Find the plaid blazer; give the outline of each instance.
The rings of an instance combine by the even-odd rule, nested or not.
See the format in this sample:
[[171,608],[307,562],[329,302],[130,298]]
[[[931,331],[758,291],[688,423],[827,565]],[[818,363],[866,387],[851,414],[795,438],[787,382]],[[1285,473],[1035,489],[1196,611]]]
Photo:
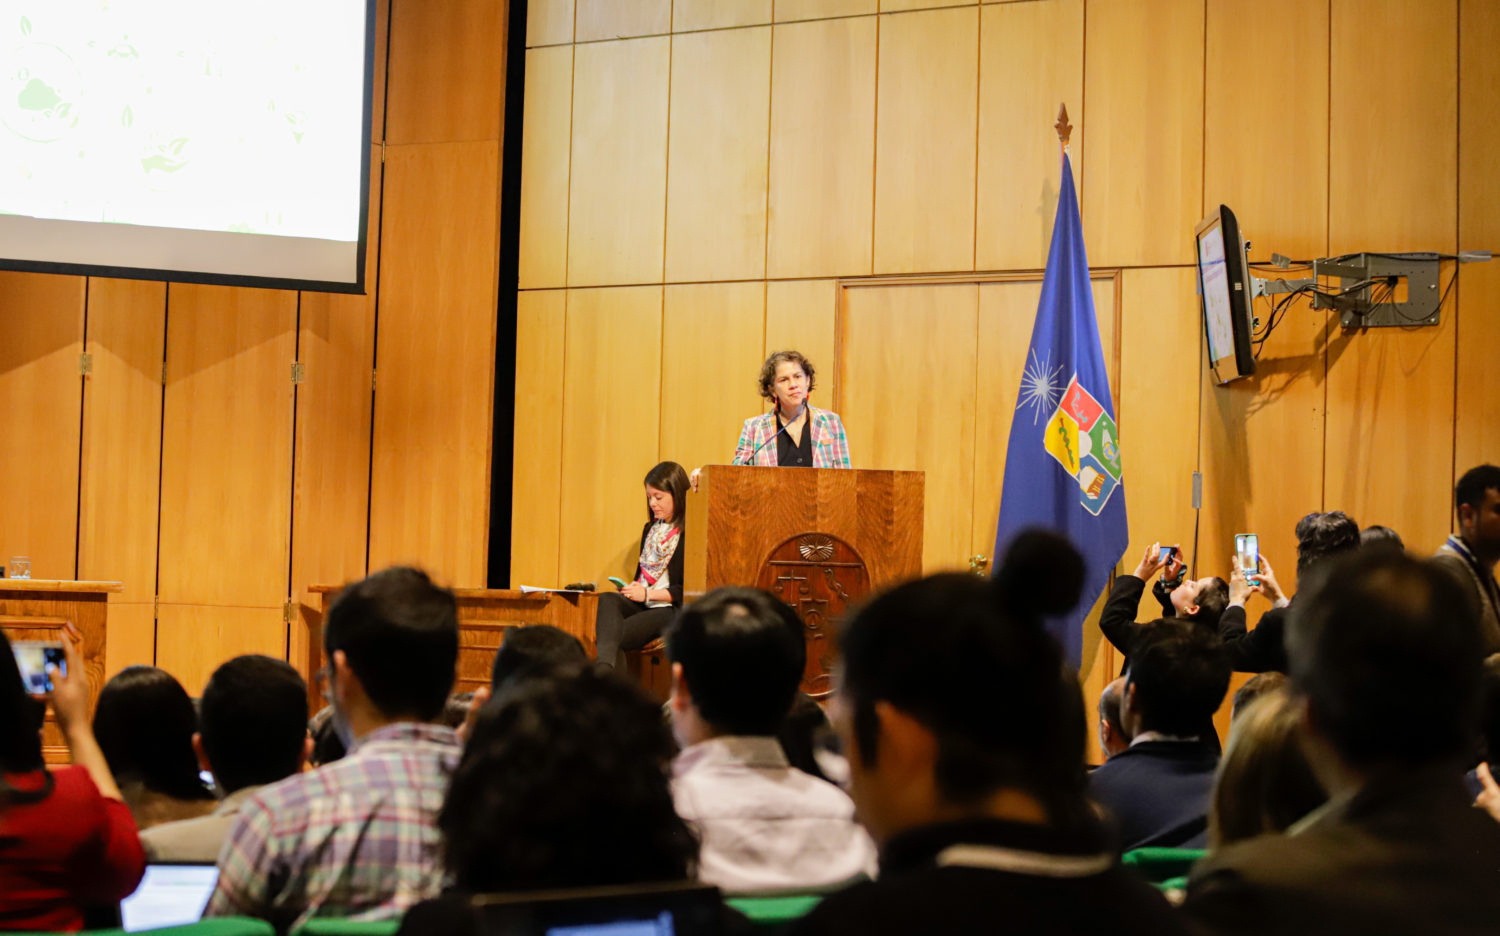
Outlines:
[[[838,415],[832,412],[808,405],[814,468],[851,468],[850,455],[844,427]],[[777,444],[771,441],[777,432],[775,412],[773,411],[745,420],[731,465],[778,466]]]

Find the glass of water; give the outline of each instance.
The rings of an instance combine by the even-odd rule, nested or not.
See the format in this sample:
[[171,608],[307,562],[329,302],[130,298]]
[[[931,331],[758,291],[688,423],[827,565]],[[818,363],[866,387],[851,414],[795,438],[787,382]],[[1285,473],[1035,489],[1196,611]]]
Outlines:
[[10,559],[9,568],[9,576],[13,579],[31,579],[31,570],[29,557],[25,556],[14,556]]

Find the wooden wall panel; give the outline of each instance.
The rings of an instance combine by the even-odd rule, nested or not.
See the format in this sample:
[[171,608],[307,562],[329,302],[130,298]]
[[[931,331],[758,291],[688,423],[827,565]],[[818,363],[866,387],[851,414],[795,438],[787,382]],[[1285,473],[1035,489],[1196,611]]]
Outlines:
[[923,567],[926,572],[967,567],[974,500],[976,353],[978,286],[971,284],[847,288],[841,325],[841,382],[837,408],[845,423],[856,466],[926,471]]
[[672,0],[672,28],[674,32],[758,25],[770,23],[772,19],[772,0]]
[[1082,218],[1091,261],[1095,266],[1185,264],[1193,262],[1192,229],[1201,218],[1203,139],[1203,42],[1204,12],[1202,4],[1167,0],[1119,0],[1087,6],[1085,76],[1090,132],[1082,195]]
[[601,40],[664,34],[670,31],[671,17],[671,0],[576,0],[575,38],[580,43]]
[[765,287],[762,282],[667,286],[665,291],[662,320],[660,459],[679,462],[689,471],[705,464],[727,464],[732,458],[742,420],[768,410],[757,389],[765,325]]
[[1083,75],[1084,0],[1059,0],[1048,3],[1008,3],[981,7],[977,185],[976,264],[977,269],[1039,269],[1045,266],[1058,197],[1061,155],[1052,127],[1061,102],[1067,102],[1072,125],[1072,166],[1077,184],[1085,146]]
[[810,398],[815,406],[830,408],[834,405],[837,380],[835,350],[835,323],[839,289],[834,280],[804,280],[784,282],[771,281],[766,284],[766,322],[763,360],[776,350],[798,349],[815,368],[815,389]]
[[[1332,9],[1330,200],[1330,249],[1335,252],[1354,250],[1454,250],[1457,230],[1457,3],[1386,0],[1368,3],[1334,2]],[[1410,547],[1422,553],[1436,547],[1451,528],[1451,491],[1427,480],[1452,477],[1456,322],[1450,309],[1438,328],[1403,329],[1387,328],[1335,334],[1328,346],[1327,430],[1325,441],[1325,508],[1346,510],[1362,524],[1379,523],[1395,527]],[[1371,67],[1367,39],[1371,35],[1402,35],[1404,42],[1381,53],[1378,68]],[[1403,472],[1379,470],[1397,451],[1402,454]]]
[[528,0],[527,13],[527,36],[526,45],[530,47],[572,42],[575,16],[574,0]]
[[386,81],[389,44],[390,10],[392,0],[376,0],[376,29],[373,52],[372,95],[371,108],[372,113],[370,142],[377,143],[385,139]]
[[1269,261],[1272,251],[1301,260],[1327,256],[1328,152],[1328,8],[1293,0],[1209,0],[1206,10],[1206,67],[1204,109],[1204,198],[1200,215],[1205,217],[1225,203],[1235,210],[1243,235],[1253,241],[1251,259]]
[[[1495,172],[1493,154],[1500,145],[1500,62],[1492,52],[1500,43],[1500,6],[1483,0],[1464,0],[1460,8],[1459,219],[1459,247],[1466,249],[1491,247],[1500,242],[1500,173]],[[1494,392],[1495,378],[1491,370],[1491,350],[1500,344],[1500,266],[1493,262],[1462,266],[1454,307],[1444,307],[1443,315],[1457,314],[1457,365],[1454,474],[1458,476],[1480,463],[1500,463],[1500,396]]]
[[397,562],[417,562],[446,584],[482,587],[486,582],[497,275],[498,146],[497,142],[390,147],[387,154],[380,278],[380,318],[377,338],[369,562],[372,571]]
[[501,135],[508,0],[448,0],[439,4],[424,0],[392,0],[386,123],[386,141],[393,144],[499,139]]
[[168,293],[166,349],[167,376],[163,409],[158,598],[165,604],[279,608],[287,597],[291,506],[292,394],[291,372],[296,340],[296,294],[288,291],[173,284]]
[[9,272],[0,272],[0,411],[5,429],[0,447],[0,474],[7,492],[0,512],[0,563],[8,563],[13,555],[29,556],[33,579],[71,579],[76,574],[81,388],[77,364],[83,341],[85,282],[82,277]]
[[564,46],[527,51],[522,146],[522,177],[526,180],[520,195],[519,269],[518,280],[521,289],[564,286],[567,280],[569,159],[572,110],[573,46]]
[[877,0],[777,0],[774,4],[774,17],[776,22],[784,22],[853,16],[877,12]]
[[776,26],[773,47],[771,110],[768,275],[776,278],[868,274],[871,270],[875,125],[876,25],[873,18],[854,18]]
[[[84,381],[78,568],[79,579],[123,582],[124,590],[111,601],[107,635],[107,671],[111,673],[131,663],[152,663],[154,654],[154,604],[157,580],[158,515],[161,474],[162,381],[167,286],[147,281],[94,278],[89,283],[87,351],[92,357],[92,374]],[[133,612],[117,613],[125,606],[134,606]]]
[[214,670],[225,661],[243,654],[257,653],[285,659],[287,625],[283,622],[281,609],[201,606],[177,606],[163,604],[159,610],[158,624],[157,665],[177,678],[191,695],[199,696]]
[[516,366],[511,538],[510,580],[514,588],[524,584],[546,587],[564,584],[557,570],[560,516],[565,322],[567,293],[562,290],[520,292],[517,301]]
[[670,282],[761,278],[765,272],[769,89],[771,62],[771,27],[721,30],[672,38],[670,133],[668,158],[665,279]]
[[569,291],[564,371],[559,573],[563,583],[584,579],[603,584],[609,575],[628,577],[638,556],[640,532],[645,519],[642,478],[659,459],[660,389],[662,290],[659,286]]
[[[662,277],[666,175],[668,83],[671,39],[661,37],[581,45],[575,49],[568,257],[568,285],[660,282]],[[584,36],[581,5],[578,36]]]
[[979,13],[978,6],[880,17],[876,152],[874,270],[878,273],[973,270]]

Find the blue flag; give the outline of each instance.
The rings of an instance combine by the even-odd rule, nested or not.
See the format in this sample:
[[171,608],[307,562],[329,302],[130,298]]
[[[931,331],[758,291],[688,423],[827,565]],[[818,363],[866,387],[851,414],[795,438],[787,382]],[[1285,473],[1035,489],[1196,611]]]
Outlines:
[[1081,664],[1082,622],[1128,544],[1120,446],[1107,371],[1099,337],[1077,200],[1069,159],[1064,154],[1061,189],[1039,305],[1010,432],[994,554],[997,570],[1012,539],[1025,529],[1039,527],[1063,534],[1080,550],[1085,562],[1084,599],[1075,610],[1047,624],[1075,668]]

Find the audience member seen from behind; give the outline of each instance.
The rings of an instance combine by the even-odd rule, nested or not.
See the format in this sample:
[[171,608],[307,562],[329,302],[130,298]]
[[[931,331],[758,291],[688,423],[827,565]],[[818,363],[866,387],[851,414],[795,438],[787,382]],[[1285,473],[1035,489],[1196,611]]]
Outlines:
[[1301,709],[1284,685],[1262,693],[1234,714],[1227,745],[1219,766],[1209,813],[1209,847],[1215,849],[1263,834],[1283,832],[1326,801],[1327,795],[1313,774],[1299,743]]
[[506,628],[492,664],[491,683],[463,696],[464,704],[461,711],[455,702],[459,697],[450,698],[444,721],[456,729],[461,743],[470,736],[476,718],[488,700],[518,681],[546,673],[563,666],[588,664],[588,655],[579,639],[554,626],[541,624]]
[[208,680],[200,702],[200,732],[192,738],[200,766],[211,772],[224,798],[208,816],[161,824],[141,834],[142,845],[153,862],[215,863],[231,827],[245,802],[263,787],[300,772],[313,746],[307,730],[308,710],[306,684],[294,668],[283,661],[260,655],[243,655],[221,665]]
[[1459,531],[1448,537],[1433,561],[1460,582],[1467,597],[1478,611],[1484,656],[1500,654],[1500,587],[1494,576],[1496,564],[1500,559],[1500,467],[1485,464],[1471,469],[1462,476],[1455,489],[1455,500]]
[[1405,550],[1404,541],[1395,530],[1389,527],[1381,525],[1370,525],[1362,530],[1360,534],[1360,548],[1364,549],[1377,548],[1387,548],[1397,550]]
[[[1247,579],[1237,564],[1230,581],[1230,603],[1224,614],[1220,629],[1232,669],[1244,672],[1288,671],[1284,636],[1288,611],[1292,599],[1282,588],[1268,560],[1261,554],[1259,571]],[[1297,579],[1305,582],[1308,573],[1330,559],[1360,548],[1361,536],[1358,525],[1342,511],[1309,513],[1300,519],[1294,529],[1298,544]],[[1246,602],[1251,594],[1263,594],[1274,606],[1264,613],[1254,629],[1247,630]]]
[[435,820],[460,750],[454,731],[438,723],[453,683],[458,646],[455,596],[417,569],[395,566],[344,588],[327,614],[324,635],[334,722],[350,749],[343,759],[260,790],[243,805],[219,859],[220,879],[209,905],[209,915],[257,915],[285,932],[319,916],[372,920],[392,918],[441,889],[440,842]]
[[1152,587],[1153,595],[1160,604],[1163,616],[1177,618],[1198,624],[1211,632],[1217,633],[1221,617],[1229,601],[1228,584],[1220,577],[1206,577],[1194,580],[1186,578],[1186,566],[1179,550],[1174,551],[1166,561],[1161,558],[1161,543],[1153,543],[1146,551],[1133,574],[1116,576],[1100,617],[1100,631],[1126,658],[1125,669],[1142,626],[1136,622],[1136,616],[1146,583],[1160,572],[1161,576]]
[[687,826],[674,812],[667,771],[674,747],[659,706],[638,687],[611,673],[584,666],[564,666],[509,683],[480,713],[454,775],[440,817],[444,868],[453,885],[451,894],[419,904],[404,917],[401,933],[479,933],[465,898],[472,894],[598,887],[687,880],[692,876],[696,844]]
[[806,654],[803,624],[792,609],[765,591],[742,587],[720,587],[686,608],[668,628],[666,639],[672,674],[671,716],[673,732],[682,748],[673,765],[673,792],[678,814],[694,828],[700,839],[699,878],[733,892],[835,886],[873,870],[875,853],[867,834],[854,820],[852,800],[839,788],[791,766],[776,735],[789,711],[804,672]]
[[1098,739],[1103,756],[1107,759],[1127,750],[1131,740],[1123,725],[1121,718],[1121,707],[1122,695],[1125,683],[1125,677],[1121,676],[1108,684],[1101,693],[1098,705]]
[[1500,890],[1493,885],[1500,862],[1500,825],[1472,805],[1461,774],[1477,732],[1481,671],[1478,621],[1458,582],[1437,568],[1398,552],[1362,551],[1322,572],[1327,580],[1304,589],[1288,631],[1292,684],[1302,708],[1302,744],[1313,772],[1331,798],[1283,836],[1262,836],[1223,848],[1194,868],[1185,908],[1208,932],[1337,935],[1341,933],[1492,934],[1500,917]]
[[660,635],[682,604],[683,566],[688,479],[683,467],[674,462],[661,462],[645,476],[645,494],[648,518],[643,529],[639,557],[633,580],[617,590],[600,595],[596,615],[597,658],[600,663],[624,671],[625,651],[639,649]]
[[1254,675],[1233,693],[1231,705],[1231,729],[1242,713],[1247,710],[1248,706],[1261,696],[1282,690],[1287,686],[1289,681],[1284,673],[1272,671]]
[[1488,785],[1480,780],[1480,771],[1487,773],[1492,781],[1500,772],[1500,659],[1492,656],[1485,660],[1482,680],[1480,730],[1476,755],[1471,761],[1477,761],[1477,765],[1467,774],[1467,782],[1471,795],[1479,797]]
[[190,696],[173,676],[152,666],[130,666],[107,681],[100,693],[93,722],[94,733],[140,830],[145,831],[159,824],[209,815],[217,806],[217,798],[202,778],[192,739],[198,731],[197,714]]
[[1162,619],[1147,626],[1139,638],[1121,694],[1121,721],[1132,740],[1128,748],[1091,773],[1088,793],[1117,820],[1122,850],[1146,847],[1203,848],[1207,842],[1207,816],[1219,751],[1201,733],[1226,695],[1231,674],[1218,637],[1192,624],[1174,619]]
[[849,758],[852,792],[859,815],[880,847],[880,877],[827,897],[801,924],[799,931],[810,934],[963,934],[996,931],[1119,936],[1181,934],[1185,928],[1161,895],[1120,867],[1106,830],[1085,798],[1085,717],[1078,683],[1042,625],[1042,615],[1066,612],[1078,600],[1082,563],[1070,546],[1049,534],[1031,532],[1014,540],[996,580],[1028,586],[1019,591],[967,575],[942,574],[897,587],[872,601],[845,626],[833,717]]
[[39,931],[75,931],[84,925],[84,906],[117,902],[134,891],[144,872],[145,862],[135,824],[93,734],[88,716],[89,688],[75,633],[69,626],[63,639],[66,675],[54,671],[50,701],[71,757],[72,766],[49,769],[44,765],[40,737],[46,702],[27,693],[8,638],[0,631],[0,928]]
[[842,761],[842,757],[824,744],[832,738],[831,725],[822,707],[815,699],[798,690],[786,716],[777,731],[777,737],[790,766],[816,777],[837,784],[847,783],[847,770]]

